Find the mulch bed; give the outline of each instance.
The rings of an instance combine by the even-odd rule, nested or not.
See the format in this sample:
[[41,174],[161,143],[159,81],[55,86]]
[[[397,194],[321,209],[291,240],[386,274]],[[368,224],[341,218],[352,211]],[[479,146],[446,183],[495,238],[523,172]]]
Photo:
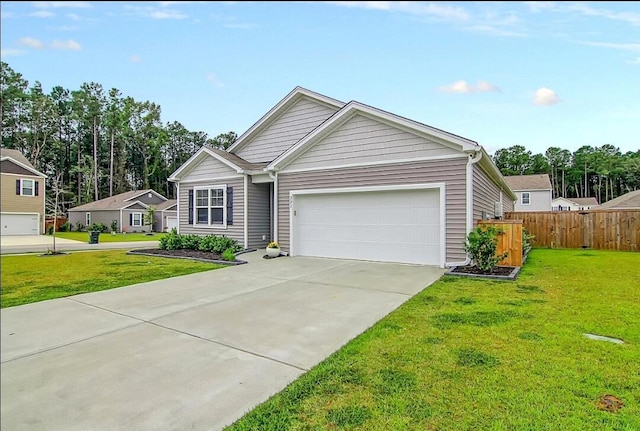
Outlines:
[[494,267],[491,271],[485,272],[476,266],[459,266],[452,269],[451,273],[482,275],[507,276],[509,276],[515,268],[510,266],[498,266]]
[[225,261],[222,256],[216,253],[185,249],[172,250],[156,249],[136,249],[128,252],[128,254],[151,255],[162,257],[190,259],[202,261],[233,265],[247,262],[237,260],[233,262]]

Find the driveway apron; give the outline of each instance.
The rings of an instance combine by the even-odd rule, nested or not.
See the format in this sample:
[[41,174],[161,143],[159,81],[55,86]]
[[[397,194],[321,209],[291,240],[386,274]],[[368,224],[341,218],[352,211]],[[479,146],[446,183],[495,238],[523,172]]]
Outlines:
[[263,251],[238,255],[249,264],[4,309],[1,313],[1,428],[9,430],[220,430],[274,394],[440,277],[445,269],[425,266],[302,257],[263,258]]

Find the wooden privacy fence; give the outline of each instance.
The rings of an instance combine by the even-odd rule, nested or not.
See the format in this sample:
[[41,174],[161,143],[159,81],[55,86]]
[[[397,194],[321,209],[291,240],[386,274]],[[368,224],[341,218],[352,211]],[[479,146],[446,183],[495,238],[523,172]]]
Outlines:
[[498,265],[511,266],[522,266],[523,262],[522,235],[522,221],[518,220],[480,220],[476,223],[480,226],[492,226],[496,228],[501,232],[498,236],[496,253],[499,255],[506,251],[508,253],[507,257],[498,263]]
[[589,211],[505,212],[505,220],[522,220],[524,228],[535,237],[533,245],[539,247],[564,248],[584,248],[629,251],[640,251],[640,210],[587,210]]

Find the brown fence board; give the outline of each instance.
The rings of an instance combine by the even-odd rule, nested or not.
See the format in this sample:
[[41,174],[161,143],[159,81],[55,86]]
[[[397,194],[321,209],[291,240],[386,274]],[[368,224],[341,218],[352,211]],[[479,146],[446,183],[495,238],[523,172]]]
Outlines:
[[496,227],[501,233],[498,237],[496,248],[496,253],[499,255],[506,251],[508,253],[507,257],[498,263],[498,265],[511,266],[522,266],[523,262],[522,237],[522,223],[518,220],[480,220],[477,225],[490,225]]
[[585,248],[627,251],[640,251],[640,210],[591,210],[587,211],[523,212],[505,212],[505,220],[522,220],[523,226],[531,234],[535,236],[533,246],[557,248]]

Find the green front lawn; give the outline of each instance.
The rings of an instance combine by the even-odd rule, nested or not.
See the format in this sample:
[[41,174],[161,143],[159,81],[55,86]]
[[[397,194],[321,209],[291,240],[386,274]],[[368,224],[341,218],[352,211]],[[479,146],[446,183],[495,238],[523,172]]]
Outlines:
[[3,308],[84,293],[110,289],[123,286],[182,275],[221,268],[225,265],[180,259],[172,259],[157,257],[129,255],[125,250],[112,250],[114,251],[72,252],[68,254],[47,256],[31,255],[9,255],[1,257],[2,272],[1,277],[2,285],[0,304]]
[[[99,242],[123,242],[146,241],[159,241],[164,236],[168,233],[154,233],[150,234],[140,233],[118,233],[114,235],[110,233],[100,233]],[[71,232],[56,232],[55,234],[56,238],[59,238],[73,240],[84,242],[88,242],[89,238],[89,232],[81,232],[73,231]]]
[[[598,251],[533,249],[516,282],[446,276],[416,296],[330,357],[231,426],[226,430],[457,430],[639,430],[640,424],[640,253]],[[598,400],[605,395],[614,395],[625,404],[618,412],[598,410]],[[588,339],[585,332],[624,340],[624,344]]]

